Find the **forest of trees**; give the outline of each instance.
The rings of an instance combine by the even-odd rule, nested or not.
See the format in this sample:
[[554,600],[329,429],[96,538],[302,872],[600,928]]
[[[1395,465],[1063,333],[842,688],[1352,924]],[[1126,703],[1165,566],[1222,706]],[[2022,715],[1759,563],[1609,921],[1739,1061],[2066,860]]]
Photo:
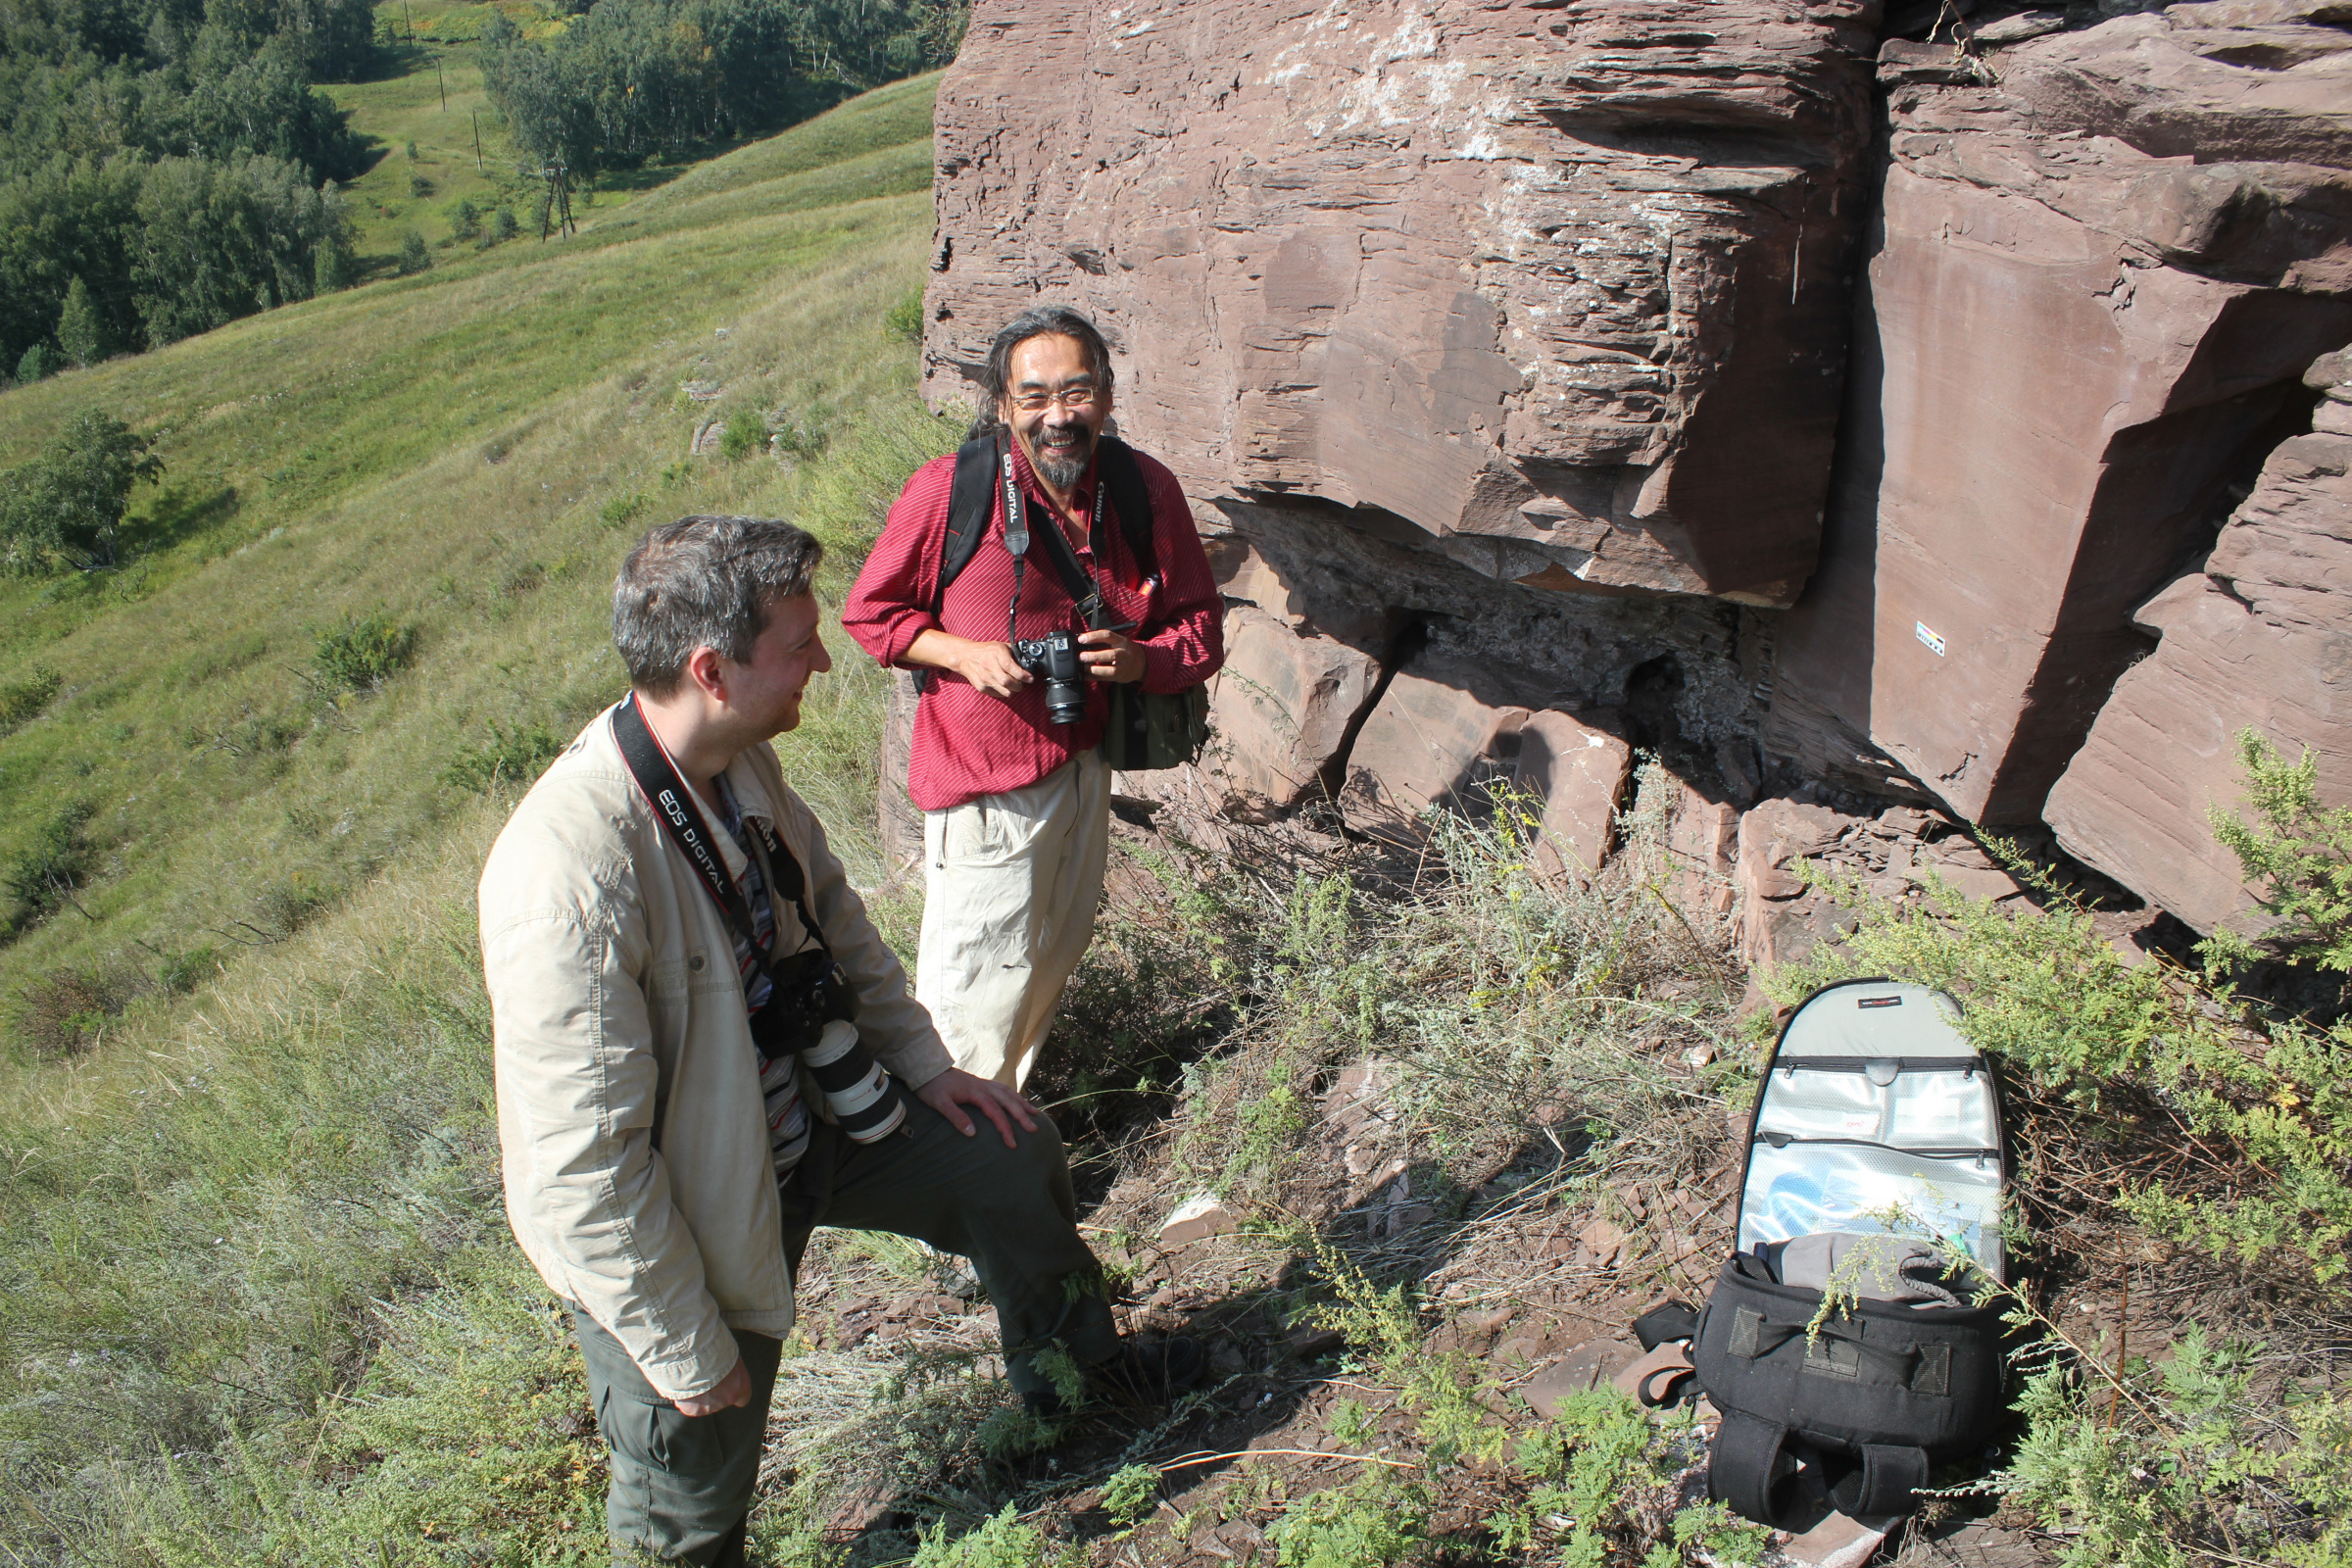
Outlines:
[[968,16],[968,0],[598,0],[585,14],[546,41],[527,40],[502,17],[493,16],[481,37],[485,88],[506,117],[517,147],[582,174],[680,155],[699,145],[760,134],[803,119],[856,92],[952,61]]
[[152,348],[348,278],[347,227],[322,182],[350,177],[364,169],[367,151],[315,81],[354,77],[370,62],[373,22],[371,0],[12,0],[0,5],[0,379],[120,351]]

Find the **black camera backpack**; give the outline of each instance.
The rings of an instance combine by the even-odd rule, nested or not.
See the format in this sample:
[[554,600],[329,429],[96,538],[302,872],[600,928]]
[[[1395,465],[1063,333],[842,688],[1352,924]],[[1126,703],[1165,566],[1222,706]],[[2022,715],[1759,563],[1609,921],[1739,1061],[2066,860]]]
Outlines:
[[[1710,1494],[1752,1521],[1775,1525],[1788,1509],[1799,1466],[1812,1465],[1832,1501],[1849,1517],[1909,1514],[1935,1461],[1973,1456],[1986,1445],[2005,1412],[2002,1307],[1973,1304],[1984,1276],[2006,1278],[1999,1226],[2006,1158],[1998,1099],[1988,1064],[1955,1028],[1959,1005],[1940,991],[1883,979],[1830,985],[1804,1001],[1782,1029],[1750,1123],[1734,1255],[1721,1270],[1690,1346],[1698,1382],[1723,1417],[1711,1456]],[[1974,1263],[1954,1268],[1955,1250]],[[1825,1315],[1825,1288],[1838,1298]]]

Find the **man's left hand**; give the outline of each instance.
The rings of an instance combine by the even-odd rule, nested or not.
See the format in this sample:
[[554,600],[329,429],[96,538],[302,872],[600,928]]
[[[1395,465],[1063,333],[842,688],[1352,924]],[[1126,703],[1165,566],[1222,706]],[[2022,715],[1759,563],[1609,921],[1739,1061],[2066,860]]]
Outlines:
[[1128,683],[1140,680],[1145,673],[1146,662],[1142,648],[1119,632],[1107,630],[1093,630],[1082,634],[1078,640],[1082,650],[1081,657],[1092,678],[1107,682]]
[[984,1080],[959,1068],[952,1068],[913,1091],[917,1099],[933,1108],[967,1137],[976,1135],[976,1124],[960,1107],[968,1104],[978,1109],[994,1123],[1008,1149],[1018,1147],[1010,1124],[1016,1120],[1024,1131],[1036,1131],[1036,1107],[1020,1094],[991,1080]]

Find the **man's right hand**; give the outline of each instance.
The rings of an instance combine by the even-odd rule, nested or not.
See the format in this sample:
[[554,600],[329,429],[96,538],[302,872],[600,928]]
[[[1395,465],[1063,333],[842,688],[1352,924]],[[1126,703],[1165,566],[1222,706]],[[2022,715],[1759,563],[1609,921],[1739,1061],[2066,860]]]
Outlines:
[[966,642],[954,668],[972,686],[995,697],[1007,700],[1032,681],[1033,676],[1015,661],[1008,643]]
[[700,1417],[713,1414],[721,1410],[749,1404],[753,1387],[745,1363],[739,1358],[727,1374],[714,1386],[701,1395],[673,1399],[673,1405],[687,1417]]
[[946,669],[957,674],[975,688],[1001,699],[1010,699],[1033,680],[1031,674],[1016,662],[1007,643],[976,641],[956,636],[937,628],[926,628],[913,639],[904,657],[905,662]]

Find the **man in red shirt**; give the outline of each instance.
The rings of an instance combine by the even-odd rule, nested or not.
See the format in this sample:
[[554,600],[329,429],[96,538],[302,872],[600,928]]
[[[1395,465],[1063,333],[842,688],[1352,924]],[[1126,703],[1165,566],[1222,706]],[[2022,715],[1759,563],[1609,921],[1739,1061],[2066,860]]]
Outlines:
[[976,551],[941,596],[938,587],[956,460],[944,457],[920,468],[906,484],[842,612],[846,632],[882,663],[929,672],[913,727],[907,789],[925,814],[926,899],[916,985],[958,1067],[1017,1089],[1049,1028],[1062,989],[1091,939],[1106,857],[1109,774],[1098,748],[1109,700],[1102,682],[1140,682],[1145,692],[1173,693],[1203,682],[1222,662],[1222,603],[1180,486],[1165,466],[1137,453],[1150,501],[1156,572],[1139,565],[1102,485],[1098,448],[1112,406],[1113,372],[1105,343],[1090,320],[1062,307],[1025,311],[997,335],[987,361],[979,434],[1005,427],[1031,534],[1056,527],[1099,589],[1111,630],[1089,630],[1077,639],[1092,687],[1081,721],[1053,722],[1042,683],[1013,657],[1006,629],[1025,640],[1085,627],[1041,539],[1020,570],[1006,546],[1001,495]]

